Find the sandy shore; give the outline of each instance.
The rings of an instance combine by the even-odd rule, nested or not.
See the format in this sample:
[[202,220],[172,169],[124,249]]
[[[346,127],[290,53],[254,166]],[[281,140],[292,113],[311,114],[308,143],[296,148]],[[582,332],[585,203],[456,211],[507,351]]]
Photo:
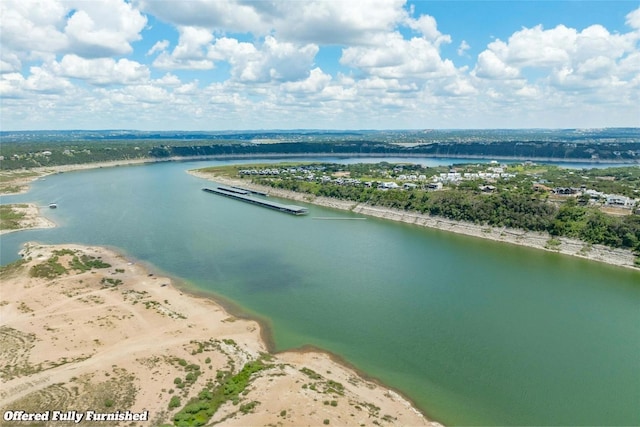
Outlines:
[[14,212],[21,213],[25,216],[20,220],[18,229],[4,229],[0,230],[0,235],[16,231],[27,229],[52,228],[56,226],[54,223],[40,215],[40,208],[34,204],[30,203],[23,204],[15,204],[9,205]]
[[226,185],[234,185],[261,191],[273,196],[284,198],[357,213],[370,216],[392,220],[491,240],[565,254],[622,267],[638,270],[638,267],[634,264],[635,256],[632,251],[626,249],[612,248],[602,245],[593,245],[580,240],[563,237],[554,237],[547,233],[527,231],[502,227],[485,226],[417,213],[382,207],[372,206],[366,204],[316,196],[254,184],[247,180],[216,176],[212,174],[191,170],[190,174]]
[[[236,401],[224,402],[210,420],[225,425],[344,425],[439,425],[426,419],[405,399],[395,392],[363,378],[324,353],[315,351],[291,352],[268,355],[258,322],[234,317],[210,299],[191,296],[175,286],[169,278],[154,275],[144,267],[104,248],[72,245],[47,246],[29,243],[22,252],[23,262],[5,267],[0,274],[0,348],[0,409],[31,411],[67,411],[112,413],[116,411],[148,412],[149,421],[123,422],[119,425],[158,425],[169,422],[186,403],[209,385],[214,391],[228,375],[237,374],[249,361],[262,360],[268,367],[254,374]],[[35,425],[74,425],[69,423],[51,421]],[[180,402],[174,409],[168,404],[177,397]],[[17,422],[4,421],[3,425],[21,425]],[[118,425],[115,421],[99,425]]]
[[0,192],[3,195],[25,194],[29,189],[29,185],[34,181],[50,175],[67,172],[100,168],[134,165],[138,165],[155,162],[177,160],[171,158],[164,160],[145,159],[125,160],[67,165],[32,168],[25,171],[21,170],[2,171],[5,181],[5,186],[10,187],[17,188],[17,191],[7,192]]

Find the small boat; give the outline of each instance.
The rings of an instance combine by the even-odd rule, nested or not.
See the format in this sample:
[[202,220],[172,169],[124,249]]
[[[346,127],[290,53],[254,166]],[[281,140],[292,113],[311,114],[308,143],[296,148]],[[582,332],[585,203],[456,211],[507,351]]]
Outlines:
[[50,203],[49,206],[49,208],[54,209],[58,208],[57,207],[57,204],[55,203]]

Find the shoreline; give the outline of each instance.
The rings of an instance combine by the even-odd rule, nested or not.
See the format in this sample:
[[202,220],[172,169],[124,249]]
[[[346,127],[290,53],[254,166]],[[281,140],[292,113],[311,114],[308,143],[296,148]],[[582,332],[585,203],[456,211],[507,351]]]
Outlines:
[[316,158],[330,157],[341,158],[375,158],[392,157],[412,159],[417,158],[429,158],[440,159],[444,158],[478,160],[498,160],[519,162],[524,161],[530,161],[564,163],[581,163],[597,165],[609,165],[614,168],[618,164],[622,164],[632,166],[640,164],[640,160],[629,160],[603,161],[599,159],[573,159],[533,157],[529,158],[497,156],[490,157],[477,155],[465,155],[415,154],[401,153],[397,154],[375,153],[330,153],[277,153],[249,154],[221,155],[193,156],[158,158],[144,158],[125,160],[117,160],[101,162],[38,167],[24,170],[20,169],[5,171],[6,173],[30,171],[35,172],[36,176],[19,179],[15,184],[22,187],[21,191],[9,193],[0,193],[2,195],[16,195],[28,192],[30,183],[43,177],[59,173],[110,167],[140,165],[167,162],[175,162],[240,159],[249,159],[264,158],[271,159],[284,158],[282,159],[303,157]]
[[[383,207],[371,206],[367,204],[324,197],[317,197],[310,194],[272,188],[272,187],[254,184],[246,180],[223,177],[194,170],[190,170],[186,172],[200,178],[226,185],[233,185],[261,191],[273,196],[356,213],[369,216],[426,227],[439,230],[505,243],[518,245],[581,258],[639,271],[638,267],[634,263],[636,257],[630,249],[612,248],[602,245],[594,245],[575,239],[564,237],[556,237],[546,233],[499,227],[485,226],[412,212]],[[553,239],[555,244],[549,245],[549,240]]]
[[2,235],[23,230],[40,229],[53,228],[57,225],[40,214],[40,207],[32,203],[17,203],[15,204],[2,205],[5,206],[11,206],[12,211],[24,214],[24,217],[20,219],[20,227],[15,229],[4,229],[0,230],[0,235]]
[[[149,411],[149,419],[154,426],[169,421],[190,398],[197,395],[205,382],[219,380],[218,371],[227,369],[236,373],[248,362],[264,359],[270,368],[252,375],[247,391],[238,397],[240,405],[225,402],[209,421],[215,423],[224,421],[225,425],[322,425],[329,418],[332,425],[360,425],[379,418],[389,424],[440,427],[439,423],[428,420],[412,402],[397,391],[367,377],[334,354],[308,347],[265,355],[269,349],[263,339],[262,324],[258,321],[238,318],[209,296],[193,295],[170,278],[150,273],[154,266],[147,266],[110,249],[69,244],[50,246],[28,242],[23,250],[23,263],[3,272],[0,337],[6,350],[1,353],[3,388],[0,392],[0,408],[6,409],[13,406],[27,407],[41,393],[67,396],[75,386],[80,388],[83,401],[72,400],[63,407],[48,407],[50,400],[40,404],[39,410],[93,410],[104,398],[104,386],[114,380],[132,394],[126,401],[119,398],[120,388],[112,390],[114,403],[110,410]],[[52,255],[68,272],[50,278],[30,277],[33,266],[50,263]],[[74,271],[71,257],[82,255],[108,263],[108,268],[93,267],[88,271]],[[187,387],[176,389],[174,377],[185,376],[182,361],[202,366],[194,383],[183,380]],[[167,411],[167,403],[175,396],[180,396],[181,405]],[[256,408],[243,411],[243,404]],[[100,396],[88,403],[94,392]]]
[[198,288],[186,281],[165,272],[153,264],[138,260],[124,253],[117,247],[99,246],[107,250],[118,254],[140,265],[147,271],[158,272],[161,276],[165,276],[170,279],[173,286],[178,290],[191,297],[204,299],[212,302],[231,316],[238,319],[257,323],[259,327],[259,337],[268,353],[276,356],[280,355],[295,354],[301,355],[319,353],[329,358],[332,362],[352,371],[361,379],[385,389],[409,403],[412,411],[429,421],[428,427],[444,427],[444,425],[432,419],[429,413],[424,409],[420,409],[414,400],[401,391],[386,384],[378,378],[359,368],[340,355],[324,348],[310,344],[305,344],[301,346],[282,350],[277,350],[273,336],[272,328],[268,318],[245,312],[239,304],[220,294]]

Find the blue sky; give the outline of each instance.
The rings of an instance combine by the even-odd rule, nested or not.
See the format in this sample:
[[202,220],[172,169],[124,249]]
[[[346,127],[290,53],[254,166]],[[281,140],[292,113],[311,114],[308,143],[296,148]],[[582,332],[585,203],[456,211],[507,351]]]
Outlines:
[[548,128],[640,126],[640,4],[636,1],[417,1],[395,0],[338,1],[164,0],[4,0],[0,3],[2,26],[0,60],[0,129],[5,130],[32,129],[174,129],[197,130],[304,128],[357,129],[372,128]]

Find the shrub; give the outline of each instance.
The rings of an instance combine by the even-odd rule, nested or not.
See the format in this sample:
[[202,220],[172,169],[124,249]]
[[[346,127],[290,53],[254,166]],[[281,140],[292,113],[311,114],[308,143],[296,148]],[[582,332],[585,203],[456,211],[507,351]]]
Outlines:
[[171,409],[178,407],[181,405],[180,398],[177,396],[172,396],[172,397],[168,405],[168,408]]

